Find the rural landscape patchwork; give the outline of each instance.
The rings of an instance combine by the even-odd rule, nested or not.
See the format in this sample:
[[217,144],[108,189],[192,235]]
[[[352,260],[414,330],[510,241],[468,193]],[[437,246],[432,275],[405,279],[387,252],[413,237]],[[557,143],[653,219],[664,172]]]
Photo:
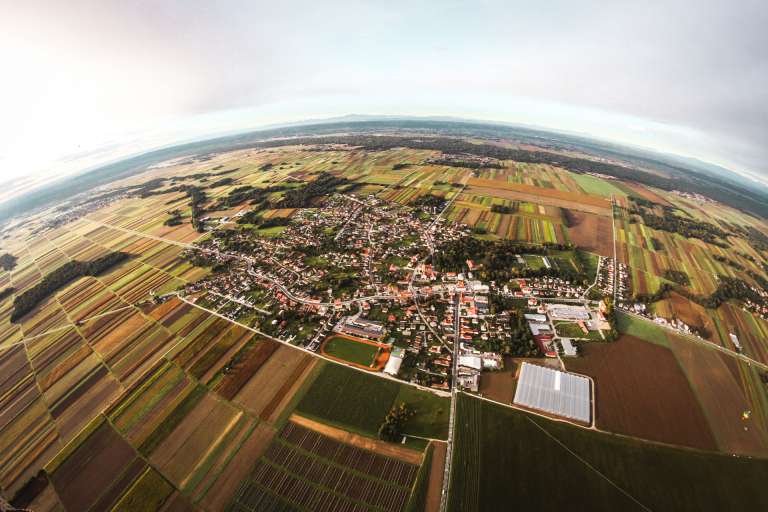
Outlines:
[[159,149],[31,191],[0,211],[0,481],[3,507],[40,511],[246,511],[737,510],[768,510],[768,196],[737,177],[654,153],[564,134],[483,123],[386,119],[315,124],[273,129]]

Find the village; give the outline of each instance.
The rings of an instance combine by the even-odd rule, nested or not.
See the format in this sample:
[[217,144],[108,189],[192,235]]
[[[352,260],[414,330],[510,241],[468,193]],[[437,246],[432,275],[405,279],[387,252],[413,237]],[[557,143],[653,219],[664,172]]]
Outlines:
[[[468,227],[439,219],[435,205],[415,209],[385,202],[372,196],[363,199],[335,193],[319,208],[298,209],[277,236],[260,236],[247,229],[217,229],[185,257],[195,262],[212,266],[216,270],[207,278],[186,286],[182,293],[192,302],[256,328],[267,335],[334,359],[434,389],[449,390],[454,383],[467,391],[478,392],[483,372],[505,370],[505,357],[517,356],[557,358],[578,356],[581,341],[602,341],[611,327],[603,314],[603,302],[587,298],[589,287],[561,277],[518,278],[502,283],[480,281],[474,274],[476,263],[467,259],[462,272],[436,270],[430,256],[445,244],[470,236]],[[596,285],[609,295],[613,290],[603,283],[603,276],[613,284],[612,259],[601,260]],[[552,266],[547,256],[525,256],[540,261],[543,269]],[[454,348],[458,343],[458,363],[454,365]],[[628,285],[619,278],[622,291]],[[518,255],[519,264],[529,261]]]

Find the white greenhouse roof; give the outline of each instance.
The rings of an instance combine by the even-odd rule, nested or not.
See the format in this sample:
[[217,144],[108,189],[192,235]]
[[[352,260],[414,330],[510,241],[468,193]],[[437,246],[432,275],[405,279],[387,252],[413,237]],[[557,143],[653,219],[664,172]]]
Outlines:
[[521,369],[514,399],[515,404],[588,423],[591,417],[591,396],[590,381],[585,377],[528,363],[523,363]]

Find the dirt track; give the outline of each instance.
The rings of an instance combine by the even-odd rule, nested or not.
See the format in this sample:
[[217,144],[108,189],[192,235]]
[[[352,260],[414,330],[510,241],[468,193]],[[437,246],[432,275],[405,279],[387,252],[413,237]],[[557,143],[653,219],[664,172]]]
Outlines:
[[296,414],[292,414],[290,420],[297,424],[315,431],[338,441],[374,452],[384,456],[395,458],[411,464],[420,465],[423,458],[423,454],[415,450],[399,445],[365,437],[334,427],[320,423]]

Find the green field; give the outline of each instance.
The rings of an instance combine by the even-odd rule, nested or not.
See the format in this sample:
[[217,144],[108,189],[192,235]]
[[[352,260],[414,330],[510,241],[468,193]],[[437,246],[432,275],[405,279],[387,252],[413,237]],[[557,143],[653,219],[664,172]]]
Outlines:
[[585,174],[574,174],[571,176],[586,193],[600,195],[607,197],[614,195],[619,197],[628,195],[625,191],[619,188],[609,181],[596,177]]
[[768,475],[768,460],[742,458],[671,447],[588,430],[535,416],[460,394],[458,403],[453,470],[448,508],[452,511],[509,510],[516,504],[525,510],[673,510],[677,511],[738,510],[768,510],[768,488],[764,484]]
[[299,413],[367,436],[375,436],[386,415],[394,403],[405,402],[417,413],[409,421],[403,433],[426,437],[447,437],[447,421],[450,404],[449,400],[408,386],[336,364],[327,364],[296,408]]
[[668,346],[665,329],[649,320],[642,319],[637,317],[617,312],[617,328],[619,332],[631,335],[659,345]]
[[418,389],[411,386],[401,385],[399,395],[395,398],[395,403],[405,402],[416,413],[408,422],[405,428],[405,432],[414,435],[439,439],[448,439],[448,425],[450,410],[450,400]]
[[555,324],[555,328],[559,336],[574,338],[579,338],[586,337],[581,328],[577,323],[573,322],[559,322]]
[[419,512],[425,510],[429,479],[429,475],[434,447],[430,444],[426,452],[413,487],[413,492],[407,505],[406,512]]
[[373,345],[357,342],[343,337],[335,336],[327,340],[324,344],[323,348],[324,352],[331,356],[364,366],[371,366],[378,352],[378,348]]
[[281,235],[283,231],[288,227],[286,226],[274,226],[274,227],[259,229],[255,231],[261,236],[271,238],[277,237]]

